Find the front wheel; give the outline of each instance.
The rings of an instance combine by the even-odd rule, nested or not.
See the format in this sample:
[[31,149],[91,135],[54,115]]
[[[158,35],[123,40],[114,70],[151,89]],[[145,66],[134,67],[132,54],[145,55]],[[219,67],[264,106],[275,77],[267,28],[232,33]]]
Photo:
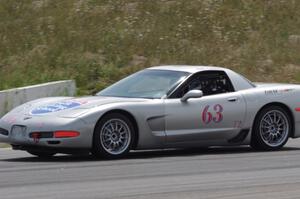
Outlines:
[[279,106],[270,106],[263,109],[257,116],[254,123],[251,144],[251,146],[256,149],[263,150],[276,150],[282,148],[287,142],[292,130],[292,124],[291,119],[287,111],[283,108]]
[[113,113],[106,115],[100,120],[96,126],[93,138],[93,143],[92,154],[97,157],[114,158],[120,158],[125,156],[129,151],[132,147],[135,137],[135,133],[133,125],[131,121],[127,117],[122,114],[118,113]]

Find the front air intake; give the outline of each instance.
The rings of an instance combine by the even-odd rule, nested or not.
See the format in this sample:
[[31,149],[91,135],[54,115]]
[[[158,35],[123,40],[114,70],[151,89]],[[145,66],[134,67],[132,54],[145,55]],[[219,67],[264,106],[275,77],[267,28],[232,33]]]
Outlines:
[[1,128],[0,129],[0,134],[3,135],[8,136],[9,132],[8,130]]

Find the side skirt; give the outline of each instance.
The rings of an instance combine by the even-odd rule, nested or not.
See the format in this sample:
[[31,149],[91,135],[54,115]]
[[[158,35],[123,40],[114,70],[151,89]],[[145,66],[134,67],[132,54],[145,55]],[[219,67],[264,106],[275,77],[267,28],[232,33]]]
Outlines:
[[235,144],[243,142],[246,138],[250,131],[250,129],[242,129],[236,136],[228,140],[228,144],[229,143]]

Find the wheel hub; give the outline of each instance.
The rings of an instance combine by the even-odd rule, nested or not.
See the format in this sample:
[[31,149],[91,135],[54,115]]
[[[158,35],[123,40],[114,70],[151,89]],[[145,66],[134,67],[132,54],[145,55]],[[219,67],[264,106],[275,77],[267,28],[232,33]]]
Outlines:
[[119,135],[117,132],[113,132],[115,133],[112,133],[111,137],[113,141],[118,141],[120,136]]

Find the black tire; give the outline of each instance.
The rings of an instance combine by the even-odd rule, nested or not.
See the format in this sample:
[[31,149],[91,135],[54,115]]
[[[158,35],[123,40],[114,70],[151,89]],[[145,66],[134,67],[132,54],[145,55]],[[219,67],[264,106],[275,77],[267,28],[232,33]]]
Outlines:
[[30,154],[36,156],[40,158],[49,158],[53,157],[56,153],[51,152],[37,151],[26,151]]
[[[271,105],[266,107],[259,112],[256,117],[252,130],[251,147],[257,150],[278,150],[282,148],[288,140],[292,132],[292,120],[289,114],[285,109],[280,106],[275,105]],[[279,125],[276,121],[280,121],[280,117],[283,125]],[[279,133],[281,128],[278,127],[283,126],[282,129],[282,133]],[[271,117],[273,113],[273,118]],[[276,116],[274,116],[274,112],[275,114]],[[269,120],[266,119],[269,118]],[[277,116],[277,120],[276,117]]]
[[[95,128],[93,139],[93,146],[91,151],[93,155],[97,157],[101,157],[109,159],[117,159],[125,157],[129,152],[133,145],[136,137],[136,133],[133,125],[130,119],[124,115],[120,113],[111,113],[104,116],[97,124]],[[113,131],[106,130],[108,126],[110,126],[111,121],[117,123],[115,129],[119,124],[120,129],[124,129],[123,133],[117,130]],[[117,146],[121,148],[119,152],[115,149],[109,150],[109,146],[114,142],[113,146],[115,147],[115,144],[122,143]],[[121,136],[126,130],[128,131],[127,139]],[[113,133],[118,134],[116,136],[116,140],[112,140],[113,138]],[[105,137],[107,138],[107,142],[104,141]],[[124,139],[124,141],[121,140]],[[111,151],[115,150],[117,151]],[[111,144],[106,144],[109,143]],[[120,142],[125,142],[123,143]]]

